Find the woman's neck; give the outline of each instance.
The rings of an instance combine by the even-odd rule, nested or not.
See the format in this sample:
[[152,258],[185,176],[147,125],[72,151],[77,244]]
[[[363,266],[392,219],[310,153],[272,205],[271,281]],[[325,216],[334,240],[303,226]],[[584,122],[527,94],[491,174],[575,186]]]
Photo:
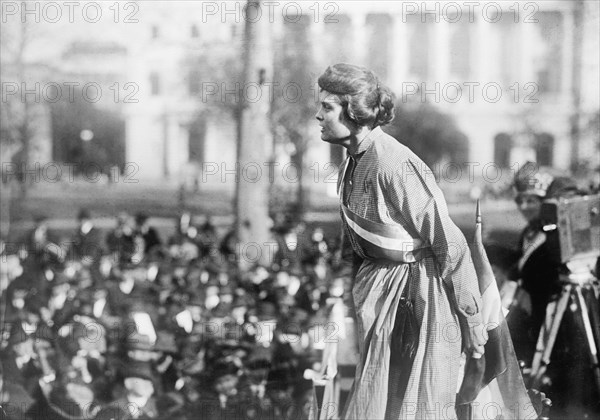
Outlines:
[[354,155],[358,150],[358,148],[363,139],[373,130],[368,127],[362,126],[356,133],[352,133],[349,138],[349,142],[346,147],[349,154]]

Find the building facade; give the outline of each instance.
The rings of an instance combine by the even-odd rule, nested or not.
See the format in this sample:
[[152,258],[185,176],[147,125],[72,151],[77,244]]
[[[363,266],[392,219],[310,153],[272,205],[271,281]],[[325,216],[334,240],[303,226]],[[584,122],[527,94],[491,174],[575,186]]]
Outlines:
[[[373,68],[394,91],[400,104],[427,102],[453,117],[468,139],[468,162],[483,166],[489,163],[511,169],[527,160],[562,169],[572,168],[575,162],[593,166],[598,149],[598,133],[593,121],[598,119],[599,24],[598,1],[495,2],[337,2],[333,3],[283,2],[264,7],[261,16],[249,16],[242,2],[127,2],[118,19],[91,28],[85,21],[55,41],[57,69],[64,80],[100,83],[105,94],[94,106],[118,114],[123,122],[121,162],[136,164],[138,179],[179,183],[219,184],[223,188],[233,188],[236,154],[235,106],[241,95],[251,95],[230,78],[240,64],[245,20],[271,18],[274,40],[283,38],[294,25],[302,25],[310,40],[312,60],[306,69],[315,80],[328,64],[348,61]],[[325,163],[340,163],[340,151],[321,142],[315,124],[304,161],[307,167],[316,163],[319,169],[318,177],[331,177]],[[264,159],[285,162],[290,156],[282,144],[275,156]],[[114,17],[115,11],[105,6],[104,12]],[[275,95],[286,93],[275,88]]]

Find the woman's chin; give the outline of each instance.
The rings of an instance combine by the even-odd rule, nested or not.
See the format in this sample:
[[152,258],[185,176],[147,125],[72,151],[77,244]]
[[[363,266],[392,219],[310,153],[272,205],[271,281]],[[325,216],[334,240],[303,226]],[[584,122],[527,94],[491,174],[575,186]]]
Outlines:
[[324,133],[321,133],[321,140],[328,143],[335,144],[339,144],[339,143],[338,139],[332,137]]

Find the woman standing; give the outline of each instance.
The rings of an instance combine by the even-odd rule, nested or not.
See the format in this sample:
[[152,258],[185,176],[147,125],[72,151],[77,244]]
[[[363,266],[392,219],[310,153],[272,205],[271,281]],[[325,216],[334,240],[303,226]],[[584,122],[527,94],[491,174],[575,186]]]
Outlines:
[[529,327],[525,337],[520,338],[528,343],[522,347],[519,357],[530,365],[532,360],[540,330],[545,318],[547,305],[562,289],[559,281],[560,261],[560,250],[558,240],[558,234],[556,230],[547,232],[543,231],[543,223],[540,218],[543,201],[548,197],[547,192],[554,178],[548,173],[543,171],[539,171],[537,165],[532,162],[528,162],[515,174],[514,187],[516,194],[515,201],[521,214],[527,223],[521,234],[519,242],[519,259],[509,272],[509,279],[514,280],[521,280],[523,289],[527,292],[531,302],[531,316],[529,320],[518,320],[519,327],[525,325]]
[[353,387],[342,416],[347,419],[422,418],[456,418],[455,406],[461,351],[478,358],[483,354],[486,340],[481,315],[481,295],[465,237],[449,217],[445,200],[430,169],[413,153],[398,141],[382,131],[381,127],[393,119],[393,95],[370,70],[347,64],[337,64],[328,68],[318,81],[320,89],[320,107],[316,117],[321,127],[321,140],[346,147],[348,155],[340,174],[338,187],[345,239],[351,244],[356,268],[353,289],[358,328],[360,357]]

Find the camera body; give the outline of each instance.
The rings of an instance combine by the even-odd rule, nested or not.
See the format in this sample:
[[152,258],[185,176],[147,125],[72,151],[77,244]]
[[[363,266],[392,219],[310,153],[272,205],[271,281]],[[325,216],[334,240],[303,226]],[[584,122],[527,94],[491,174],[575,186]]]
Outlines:
[[600,194],[588,195],[546,200],[542,205],[541,216],[544,231],[558,230],[561,263],[565,263],[580,259],[597,258],[600,254]]

